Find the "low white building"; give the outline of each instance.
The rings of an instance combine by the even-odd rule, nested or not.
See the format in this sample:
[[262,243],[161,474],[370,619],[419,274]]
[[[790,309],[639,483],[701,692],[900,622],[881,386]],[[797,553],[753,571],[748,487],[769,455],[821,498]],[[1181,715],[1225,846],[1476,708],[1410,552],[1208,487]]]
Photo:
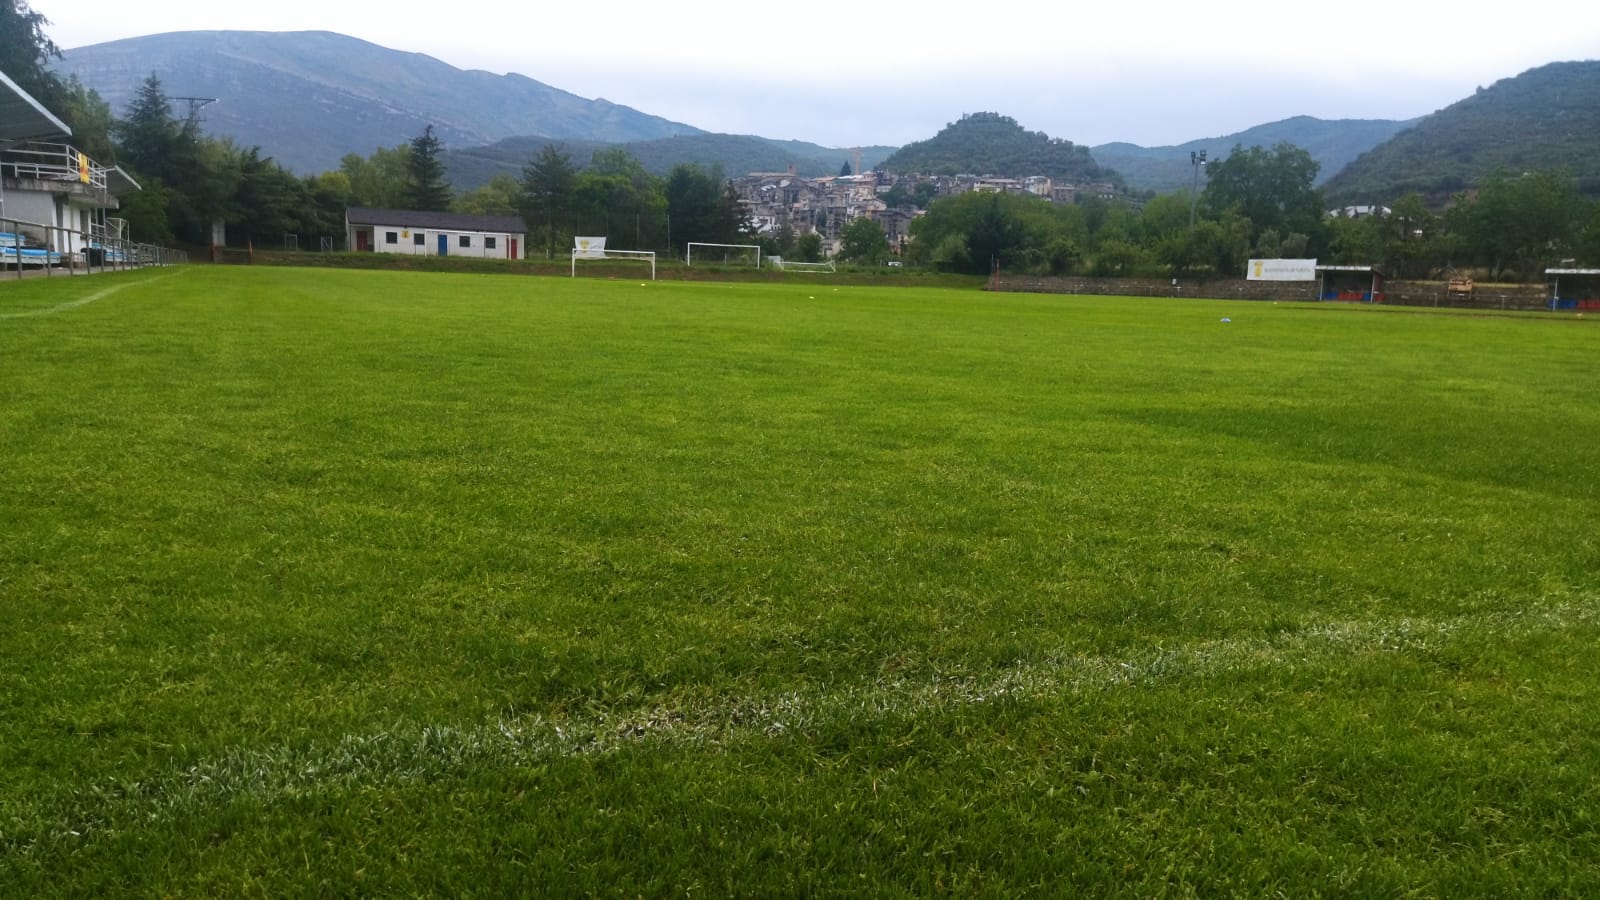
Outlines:
[[526,225],[520,217],[353,207],[346,212],[346,247],[357,252],[380,252],[424,256],[459,256],[475,258],[514,260],[523,258],[526,246]]

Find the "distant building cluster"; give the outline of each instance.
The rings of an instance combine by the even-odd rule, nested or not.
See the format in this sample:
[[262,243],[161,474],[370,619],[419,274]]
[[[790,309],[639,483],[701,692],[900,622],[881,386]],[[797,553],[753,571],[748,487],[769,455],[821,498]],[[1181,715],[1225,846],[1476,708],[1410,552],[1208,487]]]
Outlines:
[[732,180],[758,235],[777,237],[786,230],[796,236],[816,232],[822,237],[825,254],[837,254],[845,227],[864,216],[881,225],[894,252],[899,254],[910,240],[909,223],[925,212],[925,204],[917,206],[914,197],[934,199],[977,191],[1036,196],[1054,203],[1072,204],[1089,195],[1109,200],[1117,196],[1117,188],[1111,183],[1076,184],[1056,181],[1046,175],[1015,178],[969,175],[942,176],[877,172],[803,179],[792,170],[782,173],[754,173]]

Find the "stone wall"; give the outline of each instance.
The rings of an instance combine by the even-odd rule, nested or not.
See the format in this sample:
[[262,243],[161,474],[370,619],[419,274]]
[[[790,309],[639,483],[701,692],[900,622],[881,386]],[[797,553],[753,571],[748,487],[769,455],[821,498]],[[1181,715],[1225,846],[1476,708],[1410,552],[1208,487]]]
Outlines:
[[[1003,276],[999,285],[1000,291],[1146,297],[1188,297],[1206,299],[1316,301],[1316,283],[1250,281],[1242,279],[1179,280],[1142,278],[1051,277]],[[1389,281],[1385,285],[1384,304],[1390,305],[1517,310],[1548,310],[1550,289],[1542,285],[1478,284],[1470,296],[1449,295],[1444,282]]]
[[1544,285],[1476,284],[1471,295],[1448,295],[1445,282],[1404,282],[1396,281],[1385,284],[1385,304],[1392,305],[1511,310],[1548,310],[1550,303],[1550,289]]

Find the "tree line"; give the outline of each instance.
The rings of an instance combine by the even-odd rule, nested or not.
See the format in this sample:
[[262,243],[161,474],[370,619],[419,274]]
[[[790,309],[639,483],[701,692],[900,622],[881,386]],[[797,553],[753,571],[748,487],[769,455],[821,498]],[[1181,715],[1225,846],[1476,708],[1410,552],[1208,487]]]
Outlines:
[[1600,265],[1600,203],[1584,199],[1574,178],[1556,171],[1488,175],[1474,189],[1457,193],[1443,211],[1432,211],[1416,193],[1405,195],[1389,207],[1346,212],[1328,209],[1323,193],[1313,186],[1319,167],[1306,150],[1286,143],[1270,148],[1236,146],[1226,158],[1208,164],[1203,191],[1162,194],[1142,203],[1088,197],[1075,204],[1053,204],[1036,197],[976,192],[935,200],[912,225],[911,261],[947,271],[986,273],[995,266],[1031,274],[1169,277],[1239,276],[1250,258],[1315,258],[1331,264],[1376,265],[1392,277],[1427,278],[1453,270],[1479,271],[1491,279],[1537,280],[1546,267],[1572,262]]

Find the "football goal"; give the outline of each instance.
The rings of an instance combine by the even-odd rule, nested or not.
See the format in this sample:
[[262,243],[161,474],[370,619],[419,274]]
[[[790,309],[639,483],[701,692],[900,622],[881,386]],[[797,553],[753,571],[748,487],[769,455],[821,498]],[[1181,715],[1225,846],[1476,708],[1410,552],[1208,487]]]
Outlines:
[[752,263],[757,270],[761,269],[761,247],[757,245],[747,245],[695,242],[688,242],[686,249],[686,265],[692,267],[696,258],[696,248],[700,248],[700,259],[703,264],[739,264],[748,265]]
[[605,248],[606,237],[581,237],[574,237],[574,245],[571,258],[571,276],[576,277],[577,261],[582,260],[627,260],[648,261],[651,269],[651,281],[656,280],[656,255],[655,251],[613,250]]
[[830,260],[819,262],[806,262],[789,260],[777,256],[769,257],[769,262],[772,266],[780,271],[801,271],[835,273],[836,269],[834,262]]

